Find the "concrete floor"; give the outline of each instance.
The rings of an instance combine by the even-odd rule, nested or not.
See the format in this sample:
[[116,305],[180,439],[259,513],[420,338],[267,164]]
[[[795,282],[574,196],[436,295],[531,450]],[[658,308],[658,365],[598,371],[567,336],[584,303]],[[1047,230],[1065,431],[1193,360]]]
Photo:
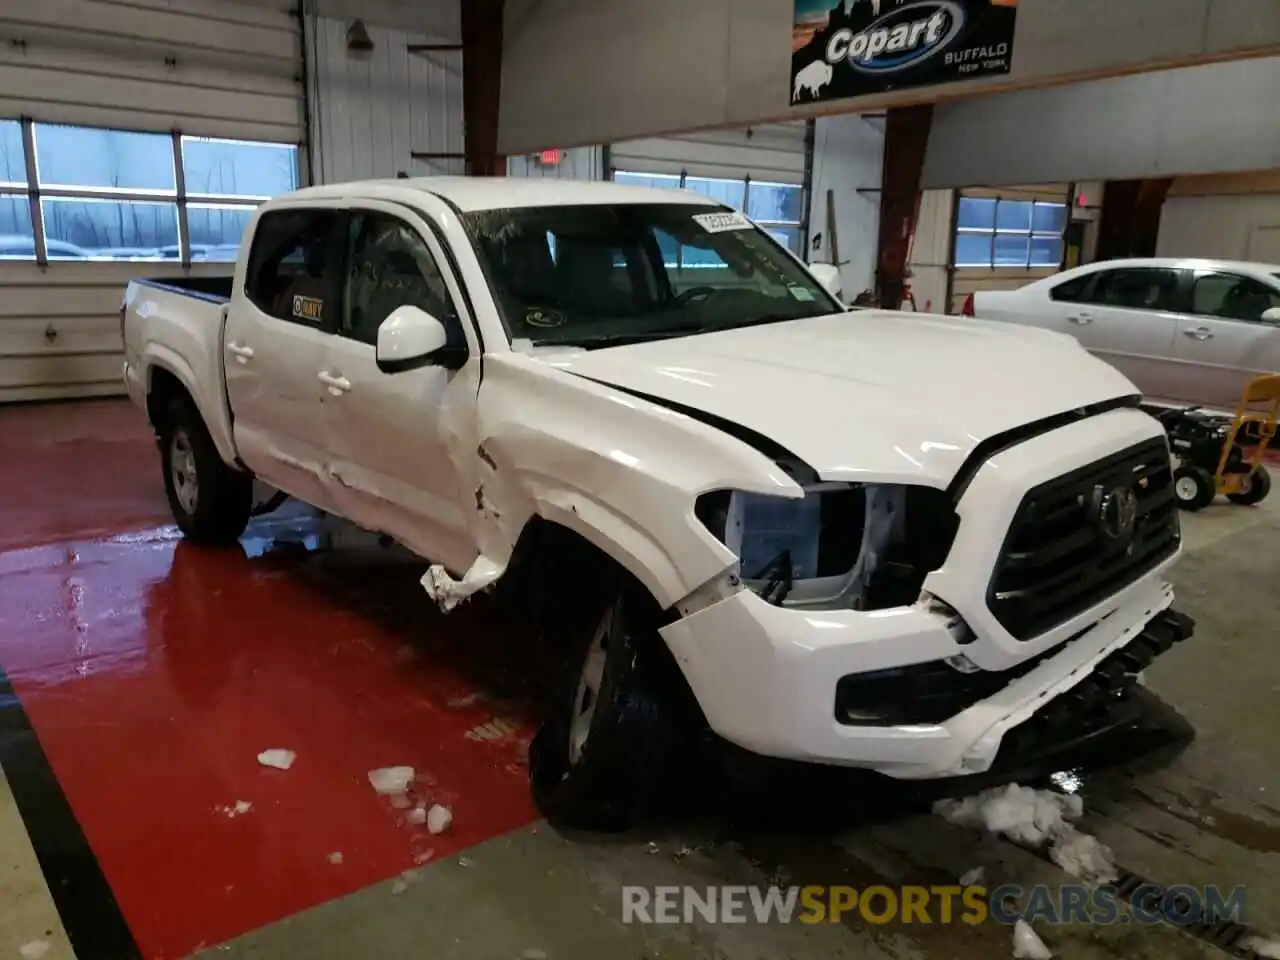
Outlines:
[[[1012,955],[1007,927],[869,925],[851,916],[836,924],[639,926],[620,922],[623,885],[948,883],[977,864],[987,868],[988,881],[1062,884],[1067,876],[1035,855],[925,815],[805,830],[808,798],[793,797],[793,826],[744,828],[713,806],[622,837],[563,836],[535,819],[518,760],[531,726],[517,635],[482,603],[459,620],[439,618],[416,593],[412,567],[358,564],[358,549],[337,547],[322,566],[280,546],[296,529],[287,516],[256,527],[241,558],[213,565],[169,534],[154,452],[131,409],[101,404],[0,411],[0,453],[6,465],[0,507],[0,661],[35,738],[0,727],[0,929],[0,956],[92,957],[327,958],[373,957],[733,960],[758,958],[986,958]],[[1280,499],[1252,509],[1219,504],[1183,519],[1188,552],[1174,573],[1181,608],[1198,619],[1197,635],[1156,662],[1146,681],[1197,728],[1197,741],[1163,770],[1102,772],[1085,780],[1086,829],[1110,845],[1123,868],[1165,884],[1247,886],[1249,925],[1280,932],[1280,754],[1277,651]],[[1210,958],[1223,951],[1167,926],[1075,926],[1041,929],[1056,955],[1067,958]],[[433,839],[408,826],[361,782],[365,769],[405,760],[433,774],[432,790],[455,807],[455,830]],[[39,821],[29,784],[31,741],[37,739],[103,887],[93,887],[81,850]],[[94,936],[111,911],[87,914],[60,887],[74,882],[112,897],[131,934],[130,944]],[[258,768],[252,756],[267,746],[297,747],[300,760],[288,774]],[[229,820],[218,805],[252,798],[254,811]]]

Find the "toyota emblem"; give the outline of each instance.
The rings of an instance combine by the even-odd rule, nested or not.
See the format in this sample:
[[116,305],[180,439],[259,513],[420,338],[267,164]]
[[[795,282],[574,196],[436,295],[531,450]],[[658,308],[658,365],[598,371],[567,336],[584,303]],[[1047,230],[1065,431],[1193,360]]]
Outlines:
[[1132,486],[1118,486],[1108,490],[1099,485],[1094,488],[1092,502],[1095,521],[1100,531],[1109,539],[1119,541],[1128,541],[1133,535],[1138,513],[1138,497]]

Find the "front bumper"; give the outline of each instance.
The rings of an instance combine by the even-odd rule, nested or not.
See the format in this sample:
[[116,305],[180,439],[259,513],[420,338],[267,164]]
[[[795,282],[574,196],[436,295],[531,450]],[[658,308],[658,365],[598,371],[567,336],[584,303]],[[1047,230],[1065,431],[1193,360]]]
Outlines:
[[1047,749],[1044,742],[1071,725],[1061,718],[1077,707],[1107,708],[1108,694],[1137,681],[1133,676],[1155,657],[1192,632],[1190,620],[1170,610],[1173,594],[1169,584],[1153,578],[1128,590],[1122,603],[1096,623],[1053,650],[1028,671],[1011,670],[1009,683],[941,722],[880,726],[850,724],[837,719],[837,683],[847,675],[942,660],[966,651],[954,638],[943,615],[917,607],[867,612],[814,612],[775,607],[746,590],[667,626],[662,632],[714,731],[739,747],[764,756],[867,768],[904,780],[970,776],[990,770],[998,757]]

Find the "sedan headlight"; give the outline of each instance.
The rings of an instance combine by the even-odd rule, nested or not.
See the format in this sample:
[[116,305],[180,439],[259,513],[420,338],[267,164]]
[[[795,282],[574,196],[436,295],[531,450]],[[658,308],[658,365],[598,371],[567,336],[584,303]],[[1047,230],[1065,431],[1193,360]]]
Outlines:
[[747,586],[778,605],[820,609],[874,609],[910,604],[918,598],[925,576],[946,561],[959,521],[945,492],[920,486],[873,484],[815,483],[804,486],[804,498],[790,499],[736,491],[714,491],[699,498],[695,510],[705,527],[739,557],[740,576]]

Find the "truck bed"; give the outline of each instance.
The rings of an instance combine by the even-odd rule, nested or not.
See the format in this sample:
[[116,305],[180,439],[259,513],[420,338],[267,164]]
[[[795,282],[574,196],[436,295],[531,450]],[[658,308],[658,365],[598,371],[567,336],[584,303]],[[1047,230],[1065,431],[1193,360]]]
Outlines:
[[224,277],[137,278],[134,282],[222,304],[230,301],[233,287],[233,277],[229,275]]

